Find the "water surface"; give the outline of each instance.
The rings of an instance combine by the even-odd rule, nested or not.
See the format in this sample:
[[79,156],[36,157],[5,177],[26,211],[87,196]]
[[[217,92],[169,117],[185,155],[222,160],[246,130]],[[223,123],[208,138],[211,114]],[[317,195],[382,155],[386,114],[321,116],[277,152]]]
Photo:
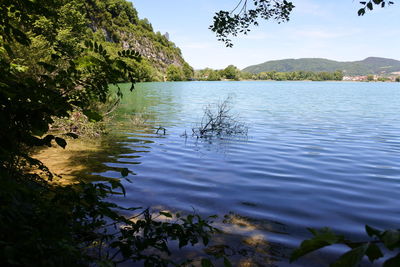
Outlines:
[[[124,150],[123,154],[111,155],[104,164],[110,169],[97,174],[106,177],[121,177],[118,168],[127,168],[135,174],[129,175],[133,183],[126,183],[127,197],[119,200],[122,205],[162,208],[177,211],[190,212],[194,209],[201,214],[206,215],[231,213],[251,224],[249,229],[232,229],[242,235],[261,237],[272,244],[278,244],[279,255],[275,255],[276,264],[283,266],[288,264],[284,257],[305,238],[309,236],[305,228],[328,226],[353,238],[363,238],[365,223],[380,228],[399,228],[400,156],[400,84],[391,83],[311,82],[180,82],[176,83],[146,83],[137,85],[133,94],[126,93],[112,125],[113,133]],[[202,141],[190,136],[191,128],[201,120],[205,105],[223,100],[231,96],[233,111],[249,128],[247,137],[231,137]],[[327,255],[333,255],[339,250],[332,249],[308,258],[309,263],[296,263],[300,265],[326,265]],[[166,135],[155,133],[159,126],[166,128]],[[189,134],[188,138],[181,136],[185,131]]]

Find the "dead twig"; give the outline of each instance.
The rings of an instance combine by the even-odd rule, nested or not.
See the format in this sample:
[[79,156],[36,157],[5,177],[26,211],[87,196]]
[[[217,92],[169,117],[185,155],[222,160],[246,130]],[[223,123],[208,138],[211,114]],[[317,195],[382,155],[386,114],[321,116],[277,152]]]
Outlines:
[[243,123],[242,123],[232,114],[231,99],[229,96],[227,99],[220,103],[206,106],[204,110],[204,114],[202,119],[200,123],[196,126],[192,128],[192,136],[199,138],[207,138],[228,136],[235,135],[247,135],[248,127]]

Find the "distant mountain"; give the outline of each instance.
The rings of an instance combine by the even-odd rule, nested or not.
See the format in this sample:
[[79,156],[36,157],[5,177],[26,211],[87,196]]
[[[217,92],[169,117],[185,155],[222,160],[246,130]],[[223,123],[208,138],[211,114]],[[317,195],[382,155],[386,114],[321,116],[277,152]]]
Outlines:
[[369,57],[360,61],[346,62],[342,62],[320,58],[287,59],[270,61],[257,65],[246,67],[243,71],[252,73],[256,73],[273,71],[282,72],[303,71],[324,72],[322,71],[333,72],[337,70],[342,70],[347,75],[357,75],[380,74],[388,74],[392,72],[400,72],[400,61],[392,59],[373,57]]

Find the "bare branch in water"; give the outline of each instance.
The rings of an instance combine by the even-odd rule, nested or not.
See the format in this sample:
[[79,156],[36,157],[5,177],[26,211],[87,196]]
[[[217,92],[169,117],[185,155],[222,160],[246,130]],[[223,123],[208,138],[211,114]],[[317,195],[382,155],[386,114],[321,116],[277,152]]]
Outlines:
[[232,113],[231,97],[229,97],[222,102],[212,105],[207,105],[204,109],[204,114],[202,119],[199,124],[192,128],[192,136],[199,138],[207,138],[228,136],[237,135],[247,135],[248,128],[245,124],[240,122]]

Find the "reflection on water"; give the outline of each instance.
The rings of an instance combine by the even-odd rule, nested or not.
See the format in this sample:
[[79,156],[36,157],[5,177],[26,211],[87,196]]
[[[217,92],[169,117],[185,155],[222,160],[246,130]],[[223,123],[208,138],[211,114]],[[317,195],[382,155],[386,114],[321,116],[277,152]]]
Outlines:
[[[266,82],[183,82],[179,83],[157,83],[139,84],[131,95],[127,92],[110,126],[112,130],[109,137],[100,146],[100,152],[81,154],[78,162],[88,161],[86,171],[103,178],[121,178],[120,169],[127,168],[133,172],[129,178],[134,182],[126,185],[127,197],[116,200],[123,206],[142,206],[190,213],[194,209],[204,215],[227,214],[226,223],[219,226],[226,232],[214,240],[216,246],[228,243],[237,252],[248,249],[247,256],[240,254],[234,258],[245,266],[270,265],[288,266],[287,257],[291,249],[309,236],[305,227],[330,227],[353,238],[362,238],[365,223],[380,228],[396,228],[400,222],[398,202],[398,194],[400,187],[400,124],[398,117],[400,110],[400,94],[399,85],[394,83]],[[224,99],[233,94],[234,110],[249,127],[248,138],[233,137],[202,141],[181,135],[201,120],[204,106]],[[341,251],[335,247],[314,254],[291,266],[324,266]],[[160,126],[166,129],[166,134],[155,133]],[[188,251],[194,255],[199,251]]]
[[[61,179],[56,179],[54,182],[65,184],[78,182],[79,180],[90,181],[102,180],[104,177],[93,174],[99,172],[103,172],[111,169],[102,163],[111,161],[122,153],[130,151],[120,145],[113,139],[104,136],[100,139],[91,139],[85,138],[76,140],[67,138],[67,147],[64,149],[55,144],[50,148],[44,148],[36,152],[35,157],[42,161],[52,172],[61,177]],[[120,172],[121,168],[115,168],[114,171]]]

